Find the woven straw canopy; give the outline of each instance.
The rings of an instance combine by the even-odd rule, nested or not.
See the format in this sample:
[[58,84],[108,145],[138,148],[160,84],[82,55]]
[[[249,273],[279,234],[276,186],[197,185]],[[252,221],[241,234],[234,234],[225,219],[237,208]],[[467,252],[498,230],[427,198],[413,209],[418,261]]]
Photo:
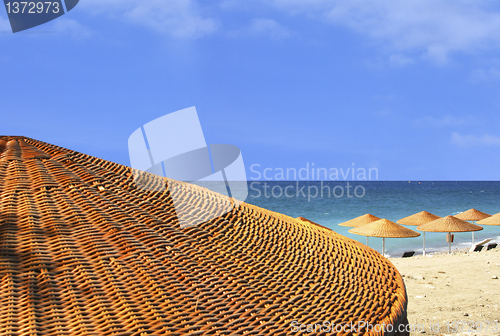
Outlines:
[[398,224],[407,225],[421,225],[432,221],[440,218],[440,217],[430,213],[426,211],[422,211],[422,212],[417,213],[407,217],[401,219],[397,221]]
[[483,229],[481,226],[475,225],[464,220],[459,219],[453,216],[446,216],[431,222],[418,226],[417,230],[423,231],[434,232],[462,232],[479,231]]
[[475,209],[471,209],[456,215],[453,216],[457,218],[468,221],[475,221],[484,219],[490,217],[491,215],[485,213],[477,210]]
[[[175,203],[197,220],[232,201],[228,198],[200,187],[147,174],[145,178],[149,184],[167,184],[166,191],[147,191],[136,186],[131,168],[24,137],[0,137],[0,335],[62,336],[97,335],[101,336],[186,335],[290,335],[292,322],[309,323],[324,321],[346,324],[365,321],[372,325],[393,324],[395,331],[405,329],[407,300],[404,284],[395,267],[372,249],[320,226],[243,203],[222,216],[185,228],[180,227],[170,193],[175,187],[184,196]],[[373,334],[361,329],[361,334]]]
[[360,216],[345,222],[339,224],[340,226],[355,227],[361,226],[375,221],[380,220],[380,218],[370,214],[366,214],[361,216]]
[[498,213],[496,214],[481,220],[477,222],[477,224],[482,225],[500,225],[500,213]]
[[421,234],[397,224],[389,220],[385,219],[382,219],[377,221],[361,226],[351,229],[348,232],[361,235],[373,237],[392,238],[404,238],[417,237]]

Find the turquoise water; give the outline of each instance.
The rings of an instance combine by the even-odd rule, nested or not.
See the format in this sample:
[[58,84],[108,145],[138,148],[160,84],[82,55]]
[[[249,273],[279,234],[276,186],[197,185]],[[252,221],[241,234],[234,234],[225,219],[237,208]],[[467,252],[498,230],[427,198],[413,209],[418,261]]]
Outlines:
[[[302,216],[327,227],[341,234],[366,244],[366,237],[348,233],[349,227],[342,227],[337,224],[367,213],[394,221],[424,210],[439,216],[453,215],[472,208],[491,214],[500,213],[500,182],[462,181],[458,182],[440,181],[409,182],[357,181],[352,182],[342,181],[249,181],[249,194],[245,202],[294,217]],[[386,254],[396,257],[401,256],[402,252],[412,250],[422,254],[423,238],[421,236],[416,238],[386,239]],[[445,233],[426,233],[426,252],[448,250]],[[500,243],[500,226],[484,226],[484,230],[475,232],[475,242],[490,238]],[[456,233],[452,249],[471,246],[471,232],[466,233]],[[382,238],[369,238],[369,246],[380,252],[382,248]],[[406,227],[416,230],[415,225]]]

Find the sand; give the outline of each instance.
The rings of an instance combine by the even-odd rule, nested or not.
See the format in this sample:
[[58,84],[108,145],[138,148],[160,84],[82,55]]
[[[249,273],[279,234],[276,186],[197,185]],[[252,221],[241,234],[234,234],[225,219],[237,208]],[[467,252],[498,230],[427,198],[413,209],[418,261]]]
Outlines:
[[469,253],[445,254],[407,258],[394,258],[390,259],[402,275],[406,286],[408,298],[408,317],[410,325],[416,328],[410,335],[500,335],[500,247],[489,251]]

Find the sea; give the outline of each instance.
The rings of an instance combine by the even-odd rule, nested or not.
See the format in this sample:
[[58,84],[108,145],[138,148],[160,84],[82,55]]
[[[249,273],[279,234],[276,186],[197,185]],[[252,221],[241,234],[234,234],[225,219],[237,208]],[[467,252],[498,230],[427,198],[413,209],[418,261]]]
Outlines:
[[[366,237],[348,233],[349,227],[338,226],[338,224],[367,213],[396,222],[400,219],[424,210],[439,216],[454,215],[473,208],[492,215],[500,212],[500,181],[332,181],[249,181],[247,203],[294,217],[303,217],[327,227],[340,234],[366,244]],[[386,256],[399,257],[406,251],[415,251],[417,255],[423,253],[423,236],[413,238],[386,238]],[[446,240],[446,233],[435,233],[427,232],[425,236],[426,242],[426,253],[438,252],[448,250],[448,244]],[[500,244],[500,226],[484,226],[483,230],[474,232],[475,243],[488,238]],[[472,232],[454,233],[454,240],[452,250],[468,248],[472,245]],[[382,247],[382,238],[370,237],[368,245],[381,253]],[[415,231],[417,226],[405,226]]]

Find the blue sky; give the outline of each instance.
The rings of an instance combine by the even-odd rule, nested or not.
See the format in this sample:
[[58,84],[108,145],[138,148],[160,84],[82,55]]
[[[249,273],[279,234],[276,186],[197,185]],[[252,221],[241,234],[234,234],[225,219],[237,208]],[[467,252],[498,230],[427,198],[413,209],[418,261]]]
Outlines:
[[127,141],[131,133],[140,126],[165,114],[192,106],[197,108],[207,143],[227,143],[239,146],[250,177],[250,165],[259,164],[261,168],[300,168],[313,163],[317,167],[346,169],[350,167],[378,168],[380,180],[499,180],[500,173],[500,6],[493,1],[437,0],[378,1],[356,0],[252,0],[242,1],[148,0],[82,0],[71,12],[51,22],[24,32],[11,34],[5,10],[0,10],[1,134],[27,136],[124,164],[129,164]]

